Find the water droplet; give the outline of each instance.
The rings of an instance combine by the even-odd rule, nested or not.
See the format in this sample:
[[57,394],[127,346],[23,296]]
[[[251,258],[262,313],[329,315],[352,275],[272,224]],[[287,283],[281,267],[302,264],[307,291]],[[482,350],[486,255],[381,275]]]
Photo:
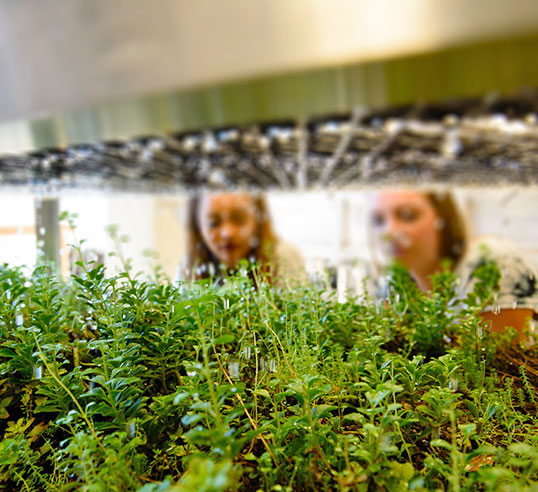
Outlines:
[[35,366],[34,369],[34,376],[36,380],[40,380],[42,377],[42,367],[40,366]]
[[186,373],[188,377],[195,377],[197,373],[195,370],[187,370]]

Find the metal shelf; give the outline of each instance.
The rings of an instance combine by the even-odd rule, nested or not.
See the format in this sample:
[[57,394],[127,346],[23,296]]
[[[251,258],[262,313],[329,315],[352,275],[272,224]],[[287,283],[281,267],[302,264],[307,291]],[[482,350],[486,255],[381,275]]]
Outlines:
[[83,187],[118,190],[160,192],[201,187],[242,187],[262,189],[305,189],[321,187],[342,188],[389,185],[446,184],[520,184],[538,184],[538,91],[528,90],[509,98],[491,96],[456,100],[434,104],[410,104],[378,109],[356,108],[353,112],[306,119],[275,121],[239,126],[225,126],[188,131],[48,149],[26,154],[0,157],[0,184],[11,186],[46,186],[53,190]]

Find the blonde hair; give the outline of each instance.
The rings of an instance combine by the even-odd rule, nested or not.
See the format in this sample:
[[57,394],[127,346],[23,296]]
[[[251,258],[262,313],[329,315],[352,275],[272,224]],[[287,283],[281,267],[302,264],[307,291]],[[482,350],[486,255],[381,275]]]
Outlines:
[[452,260],[452,267],[456,268],[466,250],[468,242],[468,231],[465,219],[452,193],[431,192],[427,192],[423,194],[433,206],[441,223],[440,231],[441,237],[441,258]]

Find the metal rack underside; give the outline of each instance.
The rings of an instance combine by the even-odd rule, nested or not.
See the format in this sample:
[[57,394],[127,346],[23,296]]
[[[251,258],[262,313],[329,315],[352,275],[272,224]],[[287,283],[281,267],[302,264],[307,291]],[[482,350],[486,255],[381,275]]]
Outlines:
[[342,189],[373,186],[416,185],[534,185],[538,183],[538,91],[528,91],[508,99],[491,97],[461,100],[430,105],[424,104],[378,109],[360,107],[347,114],[328,115],[301,120],[271,121],[248,125],[201,129],[166,135],[149,135],[124,140],[106,141],[42,150],[25,154],[0,156],[0,185],[14,187],[46,187],[50,190],[89,188],[126,191],[167,192],[200,188],[219,188],[242,187],[267,190],[310,189],[324,187]]

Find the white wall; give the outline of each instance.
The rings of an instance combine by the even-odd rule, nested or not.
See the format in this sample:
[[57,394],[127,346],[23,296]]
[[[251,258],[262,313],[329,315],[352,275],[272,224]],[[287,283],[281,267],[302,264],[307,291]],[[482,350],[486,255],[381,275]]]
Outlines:
[[61,209],[78,214],[76,233],[78,239],[85,241],[82,249],[92,249],[105,254],[105,265],[112,271],[121,270],[121,264],[118,256],[109,256],[108,253],[116,251],[116,247],[106,230],[106,226],[117,226],[119,235],[126,237],[126,242],[121,242],[121,250],[126,258],[131,258],[133,270],[147,272],[151,269],[147,259],[142,253],[146,250],[155,250],[155,243],[153,217],[155,195],[119,193],[113,195],[106,193],[89,192],[85,194],[74,194],[61,197]]
[[36,259],[36,239],[35,230],[31,231],[35,226],[35,204],[34,197],[28,193],[2,190],[0,197],[0,263],[8,263],[15,266],[25,265],[34,263]]
[[531,188],[520,188],[504,188],[496,190],[470,189],[460,191],[461,199],[466,203],[473,234],[478,235],[492,235],[499,236],[516,244],[533,260],[538,267],[538,190]]

